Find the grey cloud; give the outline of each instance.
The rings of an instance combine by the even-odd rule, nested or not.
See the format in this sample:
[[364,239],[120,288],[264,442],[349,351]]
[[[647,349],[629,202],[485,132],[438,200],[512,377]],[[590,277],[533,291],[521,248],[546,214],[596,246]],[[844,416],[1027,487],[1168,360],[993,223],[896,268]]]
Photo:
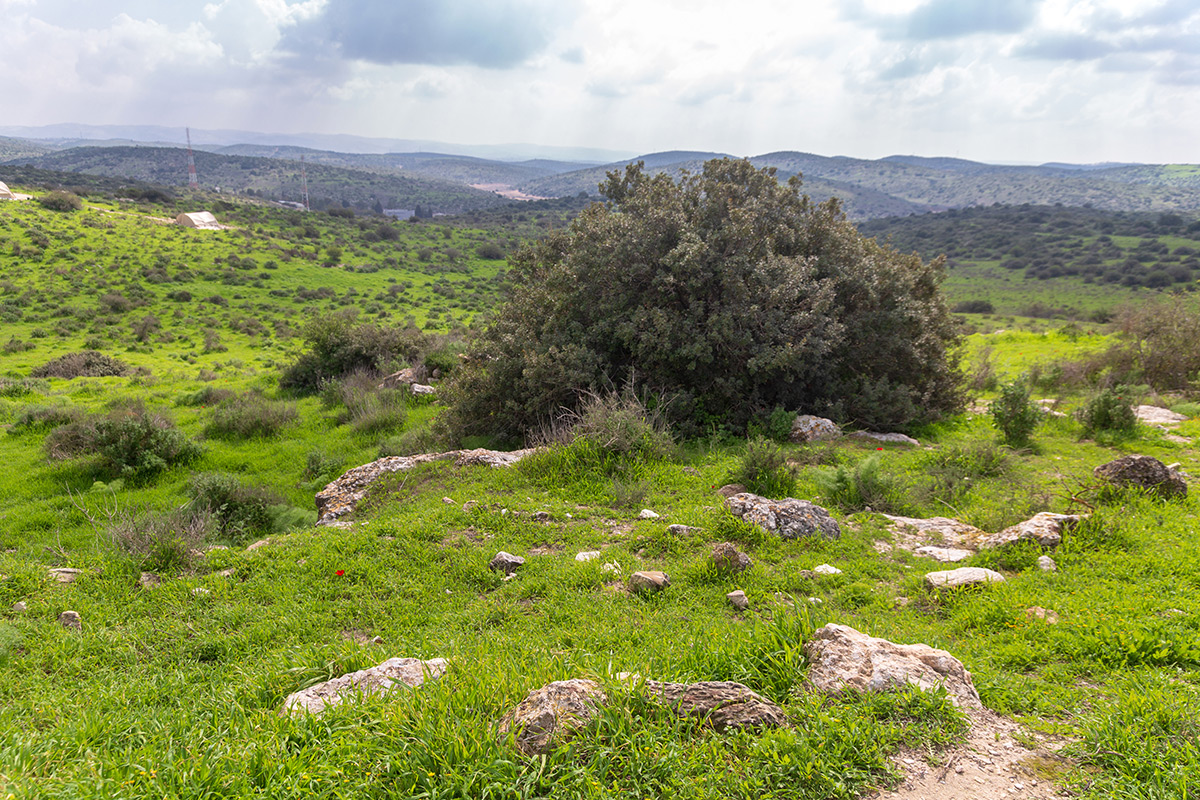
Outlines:
[[861,2],[848,3],[843,9],[843,16],[877,29],[884,38],[921,41],[952,38],[981,33],[1015,33],[1025,30],[1034,20],[1041,0],[931,0],[905,14],[879,14],[867,10]]
[[1200,9],[1194,0],[1167,0],[1151,8],[1128,16],[1109,10],[1100,11],[1092,15],[1088,22],[1093,29],[1111,32],[1118,32],[1141,26],[1176,26],[1195,16],[1200,15]]
[[490,68],[512,67],[543,51],[549,43],[553,31],[567,19],[563,5],[544,0],[490,0],[485,4],[470,0],[329,0],[319,16],[301,23],[287,33],[279,48],[294,53],[327,53],[331,49],[344,58],[383,64],[475,65]]
[[1085,35],[1045,35],[1026,42],[1016,48],[1013,53],[1017,57],[1036,59],[1063,60],[1072,60],[1076,61],[1098,59],[1114,52],[1118,49],[1111,43]]

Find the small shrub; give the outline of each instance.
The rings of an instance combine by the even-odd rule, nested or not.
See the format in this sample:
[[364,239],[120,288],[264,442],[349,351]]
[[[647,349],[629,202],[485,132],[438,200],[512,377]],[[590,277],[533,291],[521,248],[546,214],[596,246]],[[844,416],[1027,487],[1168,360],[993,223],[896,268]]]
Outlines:
[[622,392],[589,393],[577,411],[567,411],[537,433],[533,444],[545,445],[586,439],[607,456],[643,462],[660,461],[669,456],[674,446],[665,421],[659,414],[648,409],[643,401],[628,389]]
[[208,386],[192,393],[181,396],[175,403],[180,406],[199,407],[218,404],[235,397],[236,393],[231,390]]
[[761,437],[782,443],[789,441],[796,416],[796,414],[778,406],[769,414],[763,415],[751,420],[748,426],[748,432],[751,438]]
[[44,393],[49,388],[45,381],[33,379],[16,379],[0,377],[0,397],[7,398],[13,398],[22,397],[35,392]]
[[82,198],[72,192],[59,190],[55,190],[39,197],[38,202],[44,207],[51,210],[62,212],[72,212],[81,210],[83,206]]
[[81,409],[69,406],[30,406],[22,409],[18,415],[10,430],[11,434],[19,434],[48,431],[61,426],[79,422],[84,417]]
[[244,484],[234,476],[222,473],[205,473],[196,476],[191,483],[192,508],[212,514],[221,535],[239,543],[257,535],[272,532],[275,528],[276,508],[283,504],[282,499],[270,490],[263,487]]
[[642,480],[623,480],[619,478],[614,478],[609,490],[610,504],[615,508],[639,508],[645,505],[645,502],[651,488],[649,482]]
[[772,498],[783,498],[794,492],[796,483],[795,473],[787,463],[786,457],[778,446],[768,439],[760,437],[748,442],[738,468],[731,477],[731,482],[743,484],[750,492]]
[[45,447],[49,459],[57,460],[95,454],[99,472],[133,481],[144,481],[171,467],[191,463],[202,454],[202,449],[174,426],[173,422],[165,416],[148,413],[140,404],[123,409],[119,409],[104,417],[92,417],[58,427],[46,438]]
[[907,510],[907,505],[902,498],[900,481],[881,472],[881,461],[878,455],[872,455],[850,468],[844,465],[816,472],[815,478],[820,487],[823,504],[831,505],[847,512],[861,511],[869,509],[876,512],[899,513]]
[[121,512],[114,515],[105,526],[105,533],[117,549],[134,560],[139,570],[161,573],[179,573],[190,567],[194,559],[194,554],[217,530],[213,515],[204,509],[176,509],[168,512],[146,510]]
[[277,435],[286,427],[297,421],[298,415],[296,407],[291,404],[271,401],[255,393],[248,393],[238,397],[232,397],[221,402],[213,411],[205,432],[208,437],[231,440],[269,438]]
[[1013,447],[1020,448],[1028,446],[1032,433],[1041,421],[1044,412],[1030,399],[1030,390],[1026,380],[1020,379],[1003,384],[1000,388],[1000,396],[989,406],[994,426],[1000,431],[1004,442]]
[[279,383],[280,388],[307,394],[319,391],[326,382],[340,379],[356,371],[381,374],[401,363],[411,363],[427,345],[428,339],[416,329],[385,328],[369,323],[357,323],[353,314],[339,314],[315,319],[305,326],[303,334],[309,349],[284,371]]
[[991,314],[994,313],[994,306],[990,301],[984,300],[972,300],[968,301],[962,301],[954,305],[950,310],[956,313]]
[[1119,386],[1112,389],[1104,389],[1092,397],[1076,414],[1083,427],[1085,436],[1093,436],[1098,433],[1106,433],[1118,436],[1131,436],[1135,434],[1137,425],[1137,418],[1129,398],[1129,391],[1127,387]]
[[506,256],[504,250],[498,245],[494,243],[484,243],[479,246],[476,251],[478,257],[487,260],[503,260]]
[[79,377],[101,377],[124,376],[129,373],[129,365],[94,350],[89,350],[63,355],[31,370],[32,377],[40,378],[53,377],[72,379]]
[[334,477],[341,471],[344,461],[340,458],[318,449],[313,449],[307,454],[305,468],[303,475],[306,480],[313,481]]

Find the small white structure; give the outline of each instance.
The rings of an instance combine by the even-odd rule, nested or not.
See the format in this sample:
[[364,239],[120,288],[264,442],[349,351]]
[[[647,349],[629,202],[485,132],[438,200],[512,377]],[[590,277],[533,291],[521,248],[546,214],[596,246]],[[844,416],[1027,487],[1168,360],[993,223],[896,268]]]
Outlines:
[[176,224],[185,227],[197,229],[214,230],[220,230],[222,227],[211,212],[202,211],[200,212],[192,212],[180,213],[176,218]]

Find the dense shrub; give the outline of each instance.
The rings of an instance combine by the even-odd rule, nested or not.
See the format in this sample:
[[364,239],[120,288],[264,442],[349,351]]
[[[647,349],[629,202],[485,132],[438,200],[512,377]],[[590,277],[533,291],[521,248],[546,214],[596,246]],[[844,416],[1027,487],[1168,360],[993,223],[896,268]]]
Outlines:
[[62,212],[74,212],[82,209],[83,203],[80,197],[72,192],[59,190],[55,190],[39,197],[38,202],[44,207],[51,210]]
[[752,493],[776,499],[787,497],[795,491],[796,477],[793,469],[788,465],[786,457],[780,448],[769,439],[758,437],[749,441],[737,467],[730,480],[744,486]]
[[503,260],[505,257],[505,252],[500,246],[494,243],[484,243],[479,246],[476,251],[479,258],[487,260]]
[[908,509],[902,494],[902,487],[899,480],[882,472],[880,456],[873,454],[852,467],[842,465],[817,471],[815,478],[821,489],[821,500],[823,504],[831,505],[847,512],[870,510],[882,513],[902,513]]
[[147,480],[168,468],[193,462],[201,455],[202,449],[174,426],[173,422],[164,416],[150,413],[139,405],[116,410],[104,417],[91,417],[55,428],[47,437],[45,446],[48,457],[55,460],[95,454],[97,470],[105,475],[139,481]]
[[990,406],[990,412],[994,426],[1000,431],[1003,441],[1013,447],[1025,447],[1029,444],[1031,435],[1042,419],[1043,411],[1030,399],[1030,389],[1027,382],[1023,377],[1006,383],[1000,386],[1000,395]]
[[1129,436],[1136,432],[1137,418],[1129,398],[1129,390],[1125,387],[1119,386],[1112,389],[1104,389],[1090,398],[1085,405],[1076,412],[1077,418],[1083,426],[1085,435],[1092,436],[1098,433],[1108,433],[1120,436]]
[[415,360],[427,344],[426,336],[415,329],[384,328],[371,323],[358,323],[353,313],[344,313],[315,318],[304,327],[303,336],[308,348],[281,376],[279,387],[303,393],[317,392],[323,383],[341,378],[355,371],[362,370],[378,374]]
[[5,377],[0,377],[0,397],[9,398],[22,397],[35,392],[46,392],[49,385],[44,381],[30,378],[16,379]]
[[81,377],[100,377],[123,376],[128,374],[130,368],[124,363],[94,350],[64,354],[30,371],[33,377],[56,377],[70,379]]
[[208,437],[236,440],[241,439],[267,438],[275,436],[298,419],[297,408],[291,404],[269,400],[261,395],[252,392],[222,400],[213,410],[205,432]]
[[971,300],[969,301],[961,301],[953,306],[952,311],[957,313],[994,314],[994,306],[990,301],[982,300]]
[[511,259],[512,295],[449,383],[450,423],[460,434],[523,435],[560,407],[575,407],[582,391],[633,381],[638,389],[659,393],[671,420],[687,433],[706,432],[713,424],[741,431],[752,418],[779,406],[896,430],[959,406],[958,373],[946,354],[956,341],[954,322],[939,293],[940,265],[901,255],[859,235],[834,200],[818,205],[799,195],[797,179],[780,186],[771,170],[756,171],[748,161],[709,161],[700,175],[685,175],[678,185],[666,173],[649,178],[638,165],[610,175],[602,190],[610,203],[590,206],[569,227],[523,249]]
[[244,483],[232,475],[221,473],[203,473],[193,479],[190,489],[193,508],[209,513],[215,518],[218,530],[224,536],[236,542],[241,542],[251,537],[270,532],[276,529],[276,519],[281,506],[286,508],[281,498],[269,489]]

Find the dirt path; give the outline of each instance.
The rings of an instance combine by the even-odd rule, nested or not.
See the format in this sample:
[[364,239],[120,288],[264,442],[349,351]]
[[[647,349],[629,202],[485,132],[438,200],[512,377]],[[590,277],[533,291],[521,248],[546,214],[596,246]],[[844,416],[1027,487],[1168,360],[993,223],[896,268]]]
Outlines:
[[1064,796],[1059,787],[1045,776],[1061,773],[1068,763],[1054,752],[1065,742],[1051,740],[1046,737],[1022,735],[1020,742],[1012,735],[1021,731],[1017,723],[988,711],[971,712],[971,727],[965,744],[939,754],[937,765],[928,764],[921,753],[906,753],[894,759],[907,777],[896,789],[869,795],[868,800],[994,800],[999,797],[1026,800],[1047,800]]

